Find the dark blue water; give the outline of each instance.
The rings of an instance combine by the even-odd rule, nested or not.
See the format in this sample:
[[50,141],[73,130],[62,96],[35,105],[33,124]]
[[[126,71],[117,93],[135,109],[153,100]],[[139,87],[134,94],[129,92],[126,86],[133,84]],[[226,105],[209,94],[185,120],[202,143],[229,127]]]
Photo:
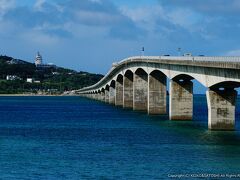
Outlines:
[[211,132],[207,130],[207,108],[205,96],[196,96],[194,110],[194,120],[190,122],[177,122],[169,121],[167,116],[149,116],[144,113],[135,112],[118,108],[98,102],[76,97],[0,97],[0,179],[155,179],[168,179],[170,174],[199,173],[217,173],[239,174],[240,162],[240,129],[239,125],[240,109],[237,109],[237,130],[233,132]]

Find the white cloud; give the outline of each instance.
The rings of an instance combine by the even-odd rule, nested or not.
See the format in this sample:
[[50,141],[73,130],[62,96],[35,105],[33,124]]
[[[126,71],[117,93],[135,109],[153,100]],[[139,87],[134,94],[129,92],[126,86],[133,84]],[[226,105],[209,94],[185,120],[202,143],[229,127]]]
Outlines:
[[240,56],[240,49],[235,49],[237,50],[231,50],[229,51],[224,55],[229,56]]
[[81,22],[85,23],[89,25],[105,25],[115,23],[115,22],[120,20],[119,17],[119,16],[109,14],[104,12],[90,11],[84,10],[80,10],[82,11],[75,12],[75,14],[78,20]]
[[164,17],[164,9],[160,6],[150,6],[146,7],[138,7],[134,9],[132,8],[127,7],[123,7],[120,9],[123,14],[128,17],[138,25],[147,30],[151,31],[155,29],[156,28],[158,19]]
[[43,45],[47,47],[54,45],[57,45],[59,43],[60,39],[58,37],[49,35],[50,34],[47,34],[37,30],[32,30],[30,31],[26,31],[19,36],[25,41],[30,43],[30,44],[34,43],[33,44],[41,45],[41,46]]
[[189,9],[179,8],[180,9],[175,9],[166,13],[165,19],[176,25],[178,25],[189,30],[191,30],[191,27],[192,29],[194,25],[198,24],[201,18],[198,14]]
[[43,6],[46,1],[47,0],[37,0],[35,4],[34,5],[34,9],[38,11],[43,11]]
[[0,0],[0,18],[7,12],[11,9],[15,7],[15,0]]

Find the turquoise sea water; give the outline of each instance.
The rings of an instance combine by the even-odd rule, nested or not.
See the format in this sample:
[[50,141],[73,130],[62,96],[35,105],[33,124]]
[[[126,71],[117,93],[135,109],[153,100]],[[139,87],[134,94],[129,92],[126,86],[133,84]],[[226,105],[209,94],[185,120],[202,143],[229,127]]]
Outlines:
[[237,108],[237,130],[233,132],[211,132],[207,130],[207,106],[205,96],[196,96],[194,100],[194,120],[190,122],[177,122],[169,121],[167,116],[149,116],[143,113],[126,110],[102,103],[78,97],[0,97],[0,179],[168,179],[171,175],[182,174],[214,173],[219,174],[240,174],[240,107]]

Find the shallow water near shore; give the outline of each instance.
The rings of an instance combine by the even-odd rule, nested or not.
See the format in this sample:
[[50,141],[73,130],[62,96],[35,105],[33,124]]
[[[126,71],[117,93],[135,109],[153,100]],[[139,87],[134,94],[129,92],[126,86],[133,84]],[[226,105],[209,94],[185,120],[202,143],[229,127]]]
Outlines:
[[157,116],[149,116],[145,113],[131,111],[79,97],[0,97],[0,179],[98,179],[115,179],[119,178],[130,179],[168,179],[170,175],[179,174],[198,174],[202,173],[229,174],[239,174],[240,160],[240,107],[237,107],[236,120],[236,131],[222,132],[207,131],[207,105],[205,96],[199,95],[194,97],[194,120],[189,122],[183,122],[169,121],[167,115]]

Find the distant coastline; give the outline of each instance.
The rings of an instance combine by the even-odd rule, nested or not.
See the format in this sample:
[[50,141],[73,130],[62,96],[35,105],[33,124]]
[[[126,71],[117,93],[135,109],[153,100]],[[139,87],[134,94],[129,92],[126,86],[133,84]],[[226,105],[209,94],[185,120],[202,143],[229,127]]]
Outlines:
[[36,63],[36,64],[26,61],[13,58],[8,56],[4,56],[0,55],[0,94],[11,96],[13,94],[19,96],[18,94],[23,94],[23,96],[36,95],[46,95],[57,95],[61,94],[65,92],[83,88],[84,87],[89,86],[96,83],[102,79],[103,75],[90,73],[89,72],[77,71],[57,66],[40,64]]
[[48,97],[49,95],[49,97],[54,96],[79,96],[76,94],[0,94],[0,97],[4,97],[19,96],[32,96],[39,97],[37,96],[41,97],[45,97],[44,96]]
[[62,94],[57,95],[57,94],[52,95],[42,94],[43,95],[39,94],[0,94],[0,97],[4,97],[5,95],[5,97],[10,96],[66,96]]

